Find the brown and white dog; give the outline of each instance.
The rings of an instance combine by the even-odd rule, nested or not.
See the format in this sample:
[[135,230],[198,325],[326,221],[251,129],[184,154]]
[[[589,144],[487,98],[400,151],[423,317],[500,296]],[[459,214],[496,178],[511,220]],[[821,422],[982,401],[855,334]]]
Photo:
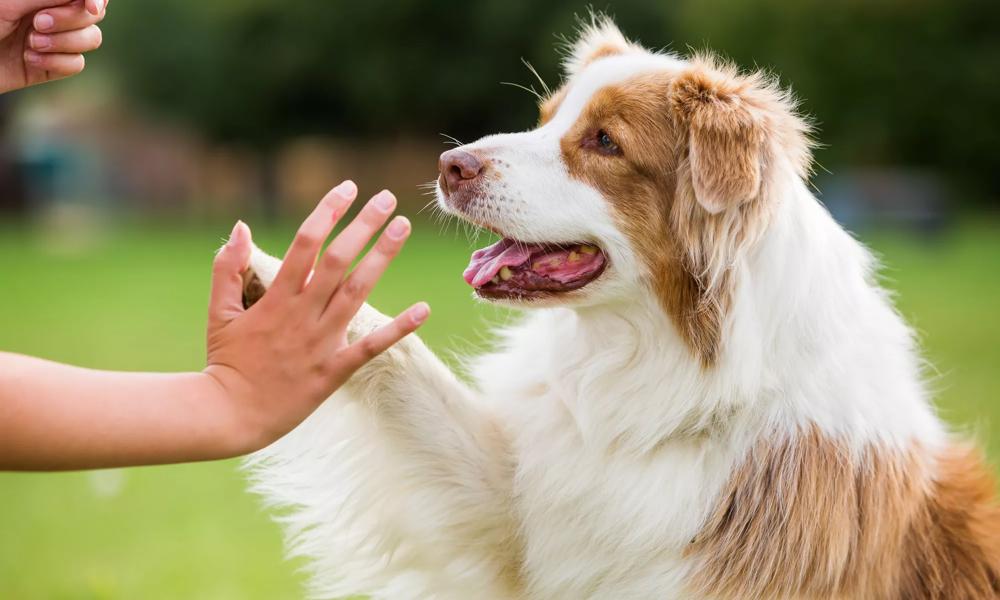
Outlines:
[[[378,598],[629,599],[665,598],[788,599],[986,599],[1000,595],[1000,522],[992,479],[973,448],[948,433],[930,405],[913,336],[876,283],[871,254],[835,223],[807,188],[811,143],[788,94],[762,74],[744,74],[705,55],[688,58],[649,51],[625,39],[609,20],[598,19],[583,31],[566,62],[566,83],[543,102],[536,130],[492,136],[442,154],[438,196],[444,210],[504,236],[500,242],[475,254],[465,276],[481,298],[530,309],[522,323],[506,330],[501,350],[475,360],[471,386],[458,379],[414,335],[368,365],[299,428],[251,460],[256,490],[283,507],[292,553],[310,558],[314,596],[333,598],[362,592]],[[278,262],[255,250],[250,287],[267,287]],[[366,332],[385,318],[367,306],[353,323],[353,336]]]

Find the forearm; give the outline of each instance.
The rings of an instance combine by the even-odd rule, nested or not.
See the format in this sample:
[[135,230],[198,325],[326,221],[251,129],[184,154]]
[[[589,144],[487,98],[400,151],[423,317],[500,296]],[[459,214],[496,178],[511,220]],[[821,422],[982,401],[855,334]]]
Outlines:
[[13,354],[0,353],[0,470],[63,470],[167,463],[225,458],[244,452],[246,442],[239,433],[221,389],[212,377],[204,373],[138,373],[91,370]]

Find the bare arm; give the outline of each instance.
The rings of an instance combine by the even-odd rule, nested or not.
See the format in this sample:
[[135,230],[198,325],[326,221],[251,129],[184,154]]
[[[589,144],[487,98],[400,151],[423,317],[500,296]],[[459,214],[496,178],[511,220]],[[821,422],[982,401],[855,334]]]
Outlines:
[[323,243],[356,196],[354,183],[346,182],[326,196],[301,227],[266,299],[245,310],[242,304],[243,277],[252,247],[249,229],[240,222],[214,262],[208,326],[208,365],[203,372],[163,374],[96,371],[0,352],[0,469],[37,470],[92,468],[228,458],[262,448],[294,428],[366,362],[417,328],[428,316],[428,307],[421,302],[358,342],[348,341],[346,326],[411,231],[405,218],[395,218],[356,269],[348,275],[349,265],[393,212],[396,200],[387,191],[378,194],[330,245],[329,258],[309,277]]
[[33,470],[70,469],[178,462],[230,457],[252,449],[254,440],[249,428],[239,427],[227,410],[226,391],[207,373],[134,373],[91,370],[20,355],[0,353],[0,469]]

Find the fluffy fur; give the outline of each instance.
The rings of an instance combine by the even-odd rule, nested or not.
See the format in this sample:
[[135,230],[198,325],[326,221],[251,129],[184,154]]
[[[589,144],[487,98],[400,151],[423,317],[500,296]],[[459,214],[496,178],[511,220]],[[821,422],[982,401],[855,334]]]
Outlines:
[[[373,361],[294,432],[249,460],[255,490],[281,510],[292,554],[310,559],[312,596],[328,598],[364,593],[377,598],[628,598],[839,599],[995,598],[1000,590],[1000,522],[992,480],[977,455],[949,435],[929,404],[913,336],[876,282],[871,254],[832,220],[806,187],[809,158],[807,130],[786,93],[761,74],[745,75],[706,56],[689,59],[647,51],[627,40],[608,20],[597,20],[570,50],[566,84],[543,103],[537,130],[488,137],[466,147],[489,165],[480,190],[459,209],[440,194],[445,209],[529,243],[589,241],[602,247],[611,265],[597,281],[579,290],[534,303],[522,322],[504,331],[498,350],[474,360],[470,385],[458,379],[414,335]],[[247,288],[257,296],[272,280],[278,261],[255,251]],[[622,149],[617,157],[595,153],[589,140],[599,131],[608,131]],[[352,337],[368,331],[386,318],[366,306],[352,324]]]

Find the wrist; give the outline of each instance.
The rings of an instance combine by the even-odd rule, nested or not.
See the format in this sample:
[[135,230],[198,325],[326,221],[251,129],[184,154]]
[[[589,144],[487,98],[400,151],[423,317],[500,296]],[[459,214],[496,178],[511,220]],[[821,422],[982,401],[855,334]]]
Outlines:
[[240,389],[246,385],[239,374],[232,368],[222,365],[209,365],[201,373],[207,396],[212,406],[213,419],[217,422],[218,443],[222,458],[238,457],[260,449],[267,443],[259,419],[254,418],[247,409],[247,404],[239,399],[246,393]]

